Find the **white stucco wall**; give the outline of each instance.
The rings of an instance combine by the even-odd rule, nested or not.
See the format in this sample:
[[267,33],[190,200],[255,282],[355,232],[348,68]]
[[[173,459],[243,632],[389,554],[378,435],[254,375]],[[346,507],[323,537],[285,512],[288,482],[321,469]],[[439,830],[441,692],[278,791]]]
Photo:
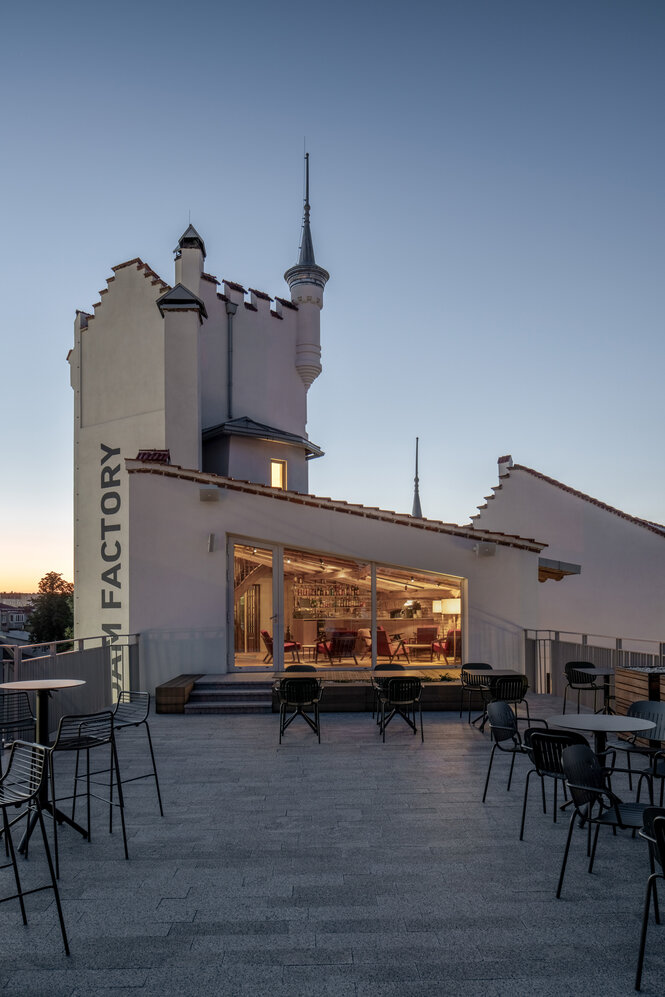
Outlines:
[[[134,471],[130,475],[130,567],[132,594],[130,629],[141,634],[143,681],[151,688],[181,671],[225,671],[227,667],[227,535],[236,535],[260,542],[286,544],[301,548],[426,571],[441,572],[468,579],[465,642],[467,660],[490,660],[497,667],[523,667],[523,628],[536,612],[537,553],[509,547],[497,547],[493,557],[477,557],[471,540],[349,514],[221,488],[218,502],[200,502],[200,483],[171,476]],[[208,536],[215,533],[215,551],[208,553]]]
[[550,580],[537,585],[537,613],[531,626],[543,629],[554,629],[628,639],[665,640],[665,538],[592,502],[571,493],[524,470],[512,468],[475,520],[477,528],[510,532],[547,541],[543,557],[581,565],[581,573],[556,581]]
[[[274,316],[269,302],[261,298],[246,296],[223,285],[226,295],[238,304],[233,320],[233,385],[232,418],[249,417],[258,422],[299,435],[305,435],[307,413],[305,388],[295,367],[298,312],[284,307],[281,319]],[[228,421],[227,371],[228,329],[225,302],[208,288],[215,286],[204,280],[201,287],[208,314],[202,328],[202,364],[201,379],[203,428],[207,428]],[[244,306],[256,301],[255,310]]]
[[155,302],[166,287],[151,272],[134,264],[117,268],[92,317],[77,316],[74,348],[69,356],[71,382],[75,395],[74,459],[74,504],[75,634],[80,637],[128,633],[129,584],[127,562],[129,540],[127,510],[128,498],[125,459],[135,457],[140,447],[162,449],[165,445],[164,410],[164,361],[162,320]]

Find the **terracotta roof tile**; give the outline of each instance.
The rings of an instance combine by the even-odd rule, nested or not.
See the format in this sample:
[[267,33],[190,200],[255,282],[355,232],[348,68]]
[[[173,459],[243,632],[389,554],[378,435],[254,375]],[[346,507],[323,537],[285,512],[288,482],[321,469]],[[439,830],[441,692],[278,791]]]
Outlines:
[[283,321],[283,317],[276,311],[271,309],[270,312],[271,316],[276,318]]
[[244,302],[244,306],[247,310],[258,311],[258,310],[255,305],[252,304],[248,302]]
[[284,501],[315,508],[319,508],[386,522],[436,533],[444,533],[475,541],[482,540],[502,546],[517,548],[539,553],[547,544],[511,535],[487,531],[419,518],[386,510],[313,495],[276,489],[263,485],[184,468],[177,465],[152,467],[131,466],[133,461],[126,461],[129,473],[152,473],[212,485],[232,491],[260,496],[278,501]]
[[273,300],[271,296],[265,293],[249,287],[249,291],[254,294],[260,299],[269,301]]
[[201,274],[201,278],[214,283],[219,286],[220,282],[217,278],[212,275],[202,272]]
[[298,310],[298,306],[291,301],[287,299],[282,298],[277,295],[274,300],[278,302],[283,306],[293,310]]
[[149,462],[170,465],[170,449],[165,449],[157,450],[153,449],[151,450],[139,450],[136,459],[138,461]]
[[246,289],[241,285],[237,283],[224,279],[223,283],[233,290],[243,293],[246,293]]

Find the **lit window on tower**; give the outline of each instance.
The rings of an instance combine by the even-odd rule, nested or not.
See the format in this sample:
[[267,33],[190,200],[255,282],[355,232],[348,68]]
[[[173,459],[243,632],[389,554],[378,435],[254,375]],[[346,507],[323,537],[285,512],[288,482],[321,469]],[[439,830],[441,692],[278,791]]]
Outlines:
[[282,460],[270,460],[270,482],[272,487],[284,490],[287,488],[287,474],[286,461]]

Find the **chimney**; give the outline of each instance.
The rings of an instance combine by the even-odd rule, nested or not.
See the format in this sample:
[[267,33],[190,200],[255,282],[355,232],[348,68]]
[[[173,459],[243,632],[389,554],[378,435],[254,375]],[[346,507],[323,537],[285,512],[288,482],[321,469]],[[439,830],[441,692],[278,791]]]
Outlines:
[[513,460],[511,455],[506,455],[498,458],[498,474],[499,478],[509,475],[509,469],[513,466]]

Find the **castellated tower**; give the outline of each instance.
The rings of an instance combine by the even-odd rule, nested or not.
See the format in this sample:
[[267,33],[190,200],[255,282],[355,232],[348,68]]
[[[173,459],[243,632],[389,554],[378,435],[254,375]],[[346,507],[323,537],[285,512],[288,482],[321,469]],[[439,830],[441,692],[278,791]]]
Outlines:
[[307,437],[307,389],[321,371],[320,313],[327,272],[315,264],[309,221],[309,197],[307,193],[300,261],[286,272],[291,301],[205,272],[206,246],[194,226],[189,225],[176,246],[174,283],[172,287],[138,257],[116,266],[92,313],[77,311],[73,347],[68,357],[75,398],[74,465],[75,561],[75,625],[78,638],[102,633],[111,637],[132,632],[128,594],[129,533],[142,527],[129,521],[125,459],[142,458],[300,492],[308,492],[308,461],[323,454]]

